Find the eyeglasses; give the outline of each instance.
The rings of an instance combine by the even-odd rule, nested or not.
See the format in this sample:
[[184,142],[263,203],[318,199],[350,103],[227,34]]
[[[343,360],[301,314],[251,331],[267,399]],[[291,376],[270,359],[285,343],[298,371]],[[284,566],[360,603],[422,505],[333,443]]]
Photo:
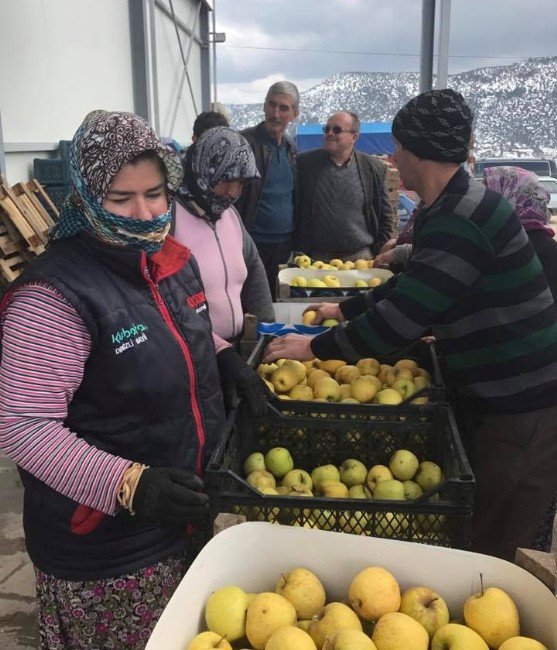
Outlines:
[[329,126],[330,125],[326,125],[322,127],[322,129],[323,133],[327,134],[331,130],[333,134],[338,135],[341,133],[355,133],[355,131],[353,130],[344,129],[337,125]]

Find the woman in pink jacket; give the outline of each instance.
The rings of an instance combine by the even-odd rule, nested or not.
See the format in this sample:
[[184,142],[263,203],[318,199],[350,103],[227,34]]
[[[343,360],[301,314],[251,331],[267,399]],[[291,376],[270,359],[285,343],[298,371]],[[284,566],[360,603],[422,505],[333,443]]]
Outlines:
[[208,303],[213,330],[219,337],[235,345],[241,337],[244,313],[254,314],[260,321],[274,321],[274,314],[271,297],[264,269],[256,247],[233,204],[241,193],[242,185],[259,177],[251,147],[241,135],[228,127],[218,127],[206,130],[188,150],[184,165],[184,181],[178,192],[173,236],[192,251],[199,265]]

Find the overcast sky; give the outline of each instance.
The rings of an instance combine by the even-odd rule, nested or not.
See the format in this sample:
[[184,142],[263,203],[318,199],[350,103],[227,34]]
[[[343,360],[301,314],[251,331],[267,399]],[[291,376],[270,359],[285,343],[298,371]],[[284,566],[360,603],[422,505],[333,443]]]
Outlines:
[[[419,72],[422,0],[216,0],[217,31],[226,31],[226,43],[217,47],[219,101],[228,103],[261,102],[269,85],[279,79],[288,79],[296,83],[300,90],[306,90],[335,73],[352,71]],[[486,66],[507,65],[522,58],[557,55],[557,0],[451,0],[451,17],[449,74]]]

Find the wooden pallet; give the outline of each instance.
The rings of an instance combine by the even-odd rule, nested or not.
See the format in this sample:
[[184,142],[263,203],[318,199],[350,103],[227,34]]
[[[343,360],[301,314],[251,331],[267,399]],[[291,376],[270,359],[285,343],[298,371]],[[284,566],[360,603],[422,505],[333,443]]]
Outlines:
[[28,249],[36,255],[44,251],[44,246],[47,240],[47,234],[41,219],[37,215],[34,211],[29,209],[25,202],[19,200],[13,189],[4,183],[0,183],[0,208],[11,221],[25,242]]

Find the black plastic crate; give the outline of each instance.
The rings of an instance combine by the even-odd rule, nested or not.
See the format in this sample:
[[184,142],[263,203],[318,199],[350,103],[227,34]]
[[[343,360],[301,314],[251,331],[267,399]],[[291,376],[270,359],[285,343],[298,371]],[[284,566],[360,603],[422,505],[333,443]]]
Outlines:
[[[406,348],[391,356],[378,356],[374,357],[382,364],[392,365],[402,358],[415,360],[419,365],[430,373],[432,382],[430,386],[412,395],[410,400],[427,395],[430,402],[446,402],[446,386],[434,344],[421,341],[416,341]],[[248,365],[253,369],[257,369],[263,356],[264,351],[268,344],[274,337],[270,335],[263,335],[259,340],[247,360]],[[339,413],[348,413],[352,411],[352,407],[358,407],[358,405],[347,403],[334,403]],[[277,407],[283,402],[270,391],[268,391],[270,401]],[[377,404],[361,404],[366,408],[376,408]],[[303,402],[308,409],[312,407],[313,402]],[[389,408],[399,408],[397,407],[385,407]]]
[[[456,548],[469,548],[475,480],[460,439],[452,412],[447,405],[429,405],[417,407],[369,407],[357,405],[354,414],[339,416],[332,403],[312,403],[309,414],[307,404],[292,401],[281,403],[279,412],[274,409],[264,418],[254,419],[242,408],[238,413],[235,424],[223,437],[212,455],[206,474],[213,515],[222,512],[241,514],[251,521],[264,521],[425,543]],[[265,453],[277,445],[288,448],[294,460],[295,468],[308,471],[325,464],[339,465],[348,458],[360,459],[368,469],[377,464],[387,465],[391,454],[398,449],[408,449],[417,455],[420,461],[431,460],[441,465],[445,479],[437,487],[413,501],[358,499],[335,499],[318,496],[263,496],[243,479],[243,463],[248,455],[257,451]]]
[[71,184],[56,185],[58,184],[45,184],[44,189],[52,201],[60,211],[62,207],[66,196],[70,193],[71,189]]
[[56,184],[60,185],[69,183],[69,165],[67,160],[59,159],[43,159],[35,158],[33,161],[33,177],[43,184]]

